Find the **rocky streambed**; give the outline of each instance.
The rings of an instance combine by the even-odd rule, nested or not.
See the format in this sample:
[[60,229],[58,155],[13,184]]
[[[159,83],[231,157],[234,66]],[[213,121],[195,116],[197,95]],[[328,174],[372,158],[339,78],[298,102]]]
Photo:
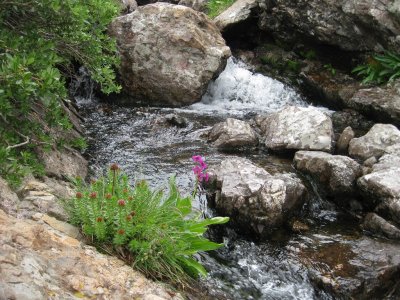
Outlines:
[[[105,165],[116,162],[133,178],[146,178],[155,187],[166,185],[168,178],[176,173],[178,184],[183,192],[190,193],[193,187],[191,155],[197,154],[205,156],[216,185],[209,189],[209,195],[199,197],[195,205],[207,215],[229,215],[233,221],[227,226],[213,230],[208,234],[215,240],[224,241],[226,247],[209,254],[202,254],[197,258],[208,268],[210,276],[200,284],[211,299],[285,299],[396,298],[399,294],[400,245],[398,238],[395,177],[380,174],[396,174],[399,165],[395,162],[399,131],[393,125],[372,125],[348,136],[336,132],[345,128],[348,112],[335,112],[311,106],[294,90],[281,83],[246,70],[243,64],[230,61],[225,72],[212,84],[200,103],[178,109],[150,107],[124,107],[93,101],[80,101],[86,118],[85,129],[92,142],[88,152],[92,172],[101,172]],[[345,155],[335,155],[339,145]],[[337,144],[340,135],[343,141]]]

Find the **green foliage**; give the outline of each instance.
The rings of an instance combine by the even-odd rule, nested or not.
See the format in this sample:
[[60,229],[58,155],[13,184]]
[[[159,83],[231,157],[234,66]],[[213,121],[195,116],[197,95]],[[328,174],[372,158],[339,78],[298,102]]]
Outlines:
[[170,187],[168,196],[159,190],[154,191],[150,189],[146,181],[138,181],[134,187],[130,187],[128,177],[121,172],[114,164],[107,175],[86,186],[81,180],[77,181],[77,193],[75,198],[70,201],[68,206],[73,223],[80,226],[85,234],[91,237],[102,246],[113,245],[114,248],[131,254],[124,257],[132,257],[132,265],[146,274],[159,279],[167,279],[174,283],[184,283],[191,277],[195,277],[206,274],[205,268],[194,259],[193,255],[200,251],[207,251],[219,248],[222,244],[214,243],[203,237],[208,225],[226,223],[228,218],[218,217],[210,219],[202,219],[199,213],[193,211],[190,196],[182,197],[177,188],[173,177],[170,181]]
[[336,69],[331,65],[333,64],[325,64],[323,67],[328,71],[334,76],[336,75]]
[[93,77],[101,86],[103,91],[107,93],[119,90],[119,86],[115,85],[113,67],[118,64],[115,41],[105,34],[107,26],[118,13],[118,5],[112,0],[88,0],[84,1],[66,0],[6,0],[0,2],[0,151],[2,155],[0,161],[0,175],[9,179],[15,185],[27,170],[36,172],[38,163],[36,159],[25,160],[22,153],[29,152],[33,155],[32,146],[57,144],[53,134],[50,134],[51,130],[66,131],[70,129],[71,125],[63,109],[62,101],[68,97],[65,85],[65,78],[71,76],[73,63],[78,63],[87,67]]
[[208,14],[209,17],[214,18],[216,17],[225,10],[233,4],[236,0],[211,0],[207,2]]
[[359,76],[363,77],[363,83],[374,83],[381,84],[386,82],[390,82],[400,77],[400,54],[396,54],[391,52],[386,52],[381,55],[374,55],[370,57],[365,65],[361,65],[354,68],[352,72],[357,74]]

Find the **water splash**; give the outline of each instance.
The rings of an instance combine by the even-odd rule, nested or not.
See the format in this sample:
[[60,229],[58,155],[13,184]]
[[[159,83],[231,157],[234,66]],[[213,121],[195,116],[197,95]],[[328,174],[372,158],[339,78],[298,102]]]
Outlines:
[[241,115],[250,112],[269,112],[276,111],[288,105],[308,106],[307,102],[293,89],[279,81],[256,73],[252,73],[244,63],[233,58],[229,58],[225,69],[215,81],[211,82],[206,93],[203,97],[200,103],[193,104],[189,109],[209,113],[224,113]]

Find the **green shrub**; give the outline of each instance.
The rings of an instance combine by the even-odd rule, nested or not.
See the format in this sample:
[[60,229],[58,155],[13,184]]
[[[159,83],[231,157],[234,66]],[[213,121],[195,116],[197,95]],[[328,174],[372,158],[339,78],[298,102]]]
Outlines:
[[363,83],[367,83],[374,82],[380,84],[387,82],[390,82],[400,77],[400,54],[396,54],[391,52],[387,52],[381,55],[374,55],[368,59],[367,64],[358,66],[351,71],[359,76],[363,77]]
[[206,274],[204,267],[194,259],[193,255],[200,251],[214,250],[222,246],[222,244],[214,243],[203,237],[208,225],[225,223],[229,218],[219,217],[208,219],[202,219],[200,214],[192,209],[192,196],[182,197],[177,189],[174,178],[170,180],[169,194],[165,195],[161,190],[151,190],[146,181],[137,181],[134,187],[130,187],[128,177],[121,172],[116,165],[112,165],[108,174],[87,186],[80,179],[77,183],[77,195],[68,205],[71,214],[73,223],[80,226],[84,234],[91,237],[100,246],[106,247],[112,245],[119,253],[123,252],[125,258],[130,257],[130,261],[135,268],[154,278],[168,280],[174,283],[186,283],[190,277],[195,277]]
[[208,16],[212,18],[214,18],[216,17],[225,10],[233,4],[236,0],[210,0],[207,4],[208,12]]
[[[55,136],[62,136],[54,132],[65,132],[71,129],[71,125],[65,113],[62,102],[67,100],[66,80],[73,72],[73,63],[86,66],[93,78],[98,82],[105,93],[119,90],[119,86],[115,85],[113,66],[118,64],[115,41],[105,33],[107,26],[118,13],[120,7],[112,0],[88,0],[84,1],[66,0],[8,0],[0,2],[0,166],[0,175],[16,184],[26,171],[30,170],[37,174],[40,169],[32,148],[40,145],[48,148],[57,143]],[[28,160],[23,158],[23,153],[30,153],[32,157]]]

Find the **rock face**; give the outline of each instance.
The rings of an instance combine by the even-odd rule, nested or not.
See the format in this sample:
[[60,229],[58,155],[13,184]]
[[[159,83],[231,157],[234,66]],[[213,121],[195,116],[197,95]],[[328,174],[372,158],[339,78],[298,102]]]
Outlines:
[[291,106],[268,116],[259,124],[264,135],[266,147],[273,150],[318,150],[330,152],[332,149],[332,143],[333,131],[331,118],[326,115],[314,107],[307,108]]
[[273,176],[263,169],[256,166],[246,159],[240,158],[233,158],[222,161],[218,167],[210,171],[212,180],[216,181],[217,189],[216,206],[217,210],[224,214],[228,215],[243,228],[248,229],[260,236],[266,235],[289,219],[303,203],[305,198],[306,190],[300,179],[292,174],[281,174]]
[[215,23],[222,32],[228,27],[229,27],[246,20],[252,15],[252,11],[256,8],[258,8],[258,0],[237,0],[228,8],[214,19]]
[[332,155],[324,152],[314,151],[299,151],[295,154],[294,161],[295,168],[300,171],[311,176],[319,185],[328,197],[343,195],[350,196],[355,194],[356,190],[356,179],[362,175],[362,169],[359,164],[349,157],[337,155]]
[[217,75],[225,66],[226,60],[230,55],[230,50],[226,45],[217,27],[203,14],[183,6],[164,3],[157,3],[139,7],[133,13],[116,18],[111,26],[111,34],[116,37],[119,51],[122,61],[120,72],[125,92],[137,99],[141,100],[145,99],[154,103],[173,106],[180,106],[190,104],[200,100],[210,80]]
[[180,0],[178,4],[181,5],[189,7],[197,11],[204,12],[204,14],[207,10],[207,0]]
[[350,141],[349,146],[349,152],[350,156],[358,159],[365,160],[373,156],[378,158],[384,154],[386,148],[395,144],[400,143],[400,132],[395,126],[388,124],[375,124],[370,130],[367,134],[359,138],[355,138]]
[[341,0],[337,1],[327,0],[294,1],[289,0],[265,1],[265,7],[259,22],[260,28],[272,34],[277,38],[289,42],[297,42],[302,38],[312,40],[317,43],[333,45],[349,51],[363,51],[367,50],[378,51],[383,48],[395,50],[400,49],[400,16],[397,1],[391,0],[376,1],[372,0]]
[[209,140],[213,142],[213,145],[219,148],[228,148],[246,146],[253,146],[257,145],[258,141],[255,131],[251,127],[247,122],[231,118],[228,118],[225,122],[217,123],[212,129],[209,135]]
[[0,299],[32,300],[51,299],[137,299],[182,299],[179,294],[170,291],[158,284],[151,282],[120,260],[97,252],[93,247],[83,245],[77,240],[51,228],[46,225],[41,225],[35,222],[26,220],[18,220],[5,214],[1,209],[0,212]]

